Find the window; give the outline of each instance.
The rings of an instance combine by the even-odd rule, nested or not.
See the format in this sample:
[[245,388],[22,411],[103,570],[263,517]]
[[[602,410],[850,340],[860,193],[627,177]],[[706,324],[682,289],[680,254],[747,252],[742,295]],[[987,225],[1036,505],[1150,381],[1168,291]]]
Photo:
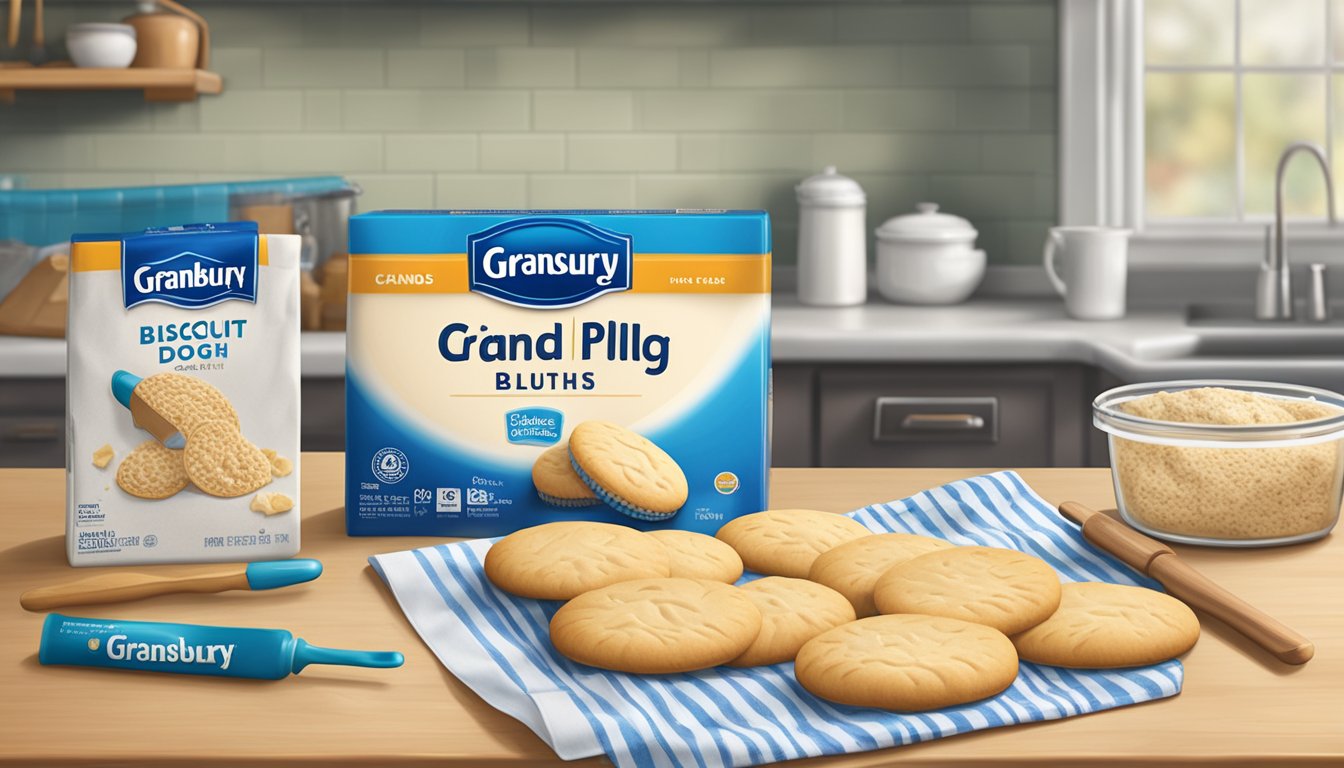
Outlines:
[[[1274,215],[1274,171],[1283,148],[1292,141],[1308,140],[1325,148],[1336,178],[1344,177],[1344,0],[1145,0],[1142,19],[1143,139],[1143,216],[1146,225],[1265,221]],[[1289,214],[1319,218],[1325,214],[1326,192],[1319,170],[1309,158],[1299,157],[1291,164],[1285,178],[1285,211]]]

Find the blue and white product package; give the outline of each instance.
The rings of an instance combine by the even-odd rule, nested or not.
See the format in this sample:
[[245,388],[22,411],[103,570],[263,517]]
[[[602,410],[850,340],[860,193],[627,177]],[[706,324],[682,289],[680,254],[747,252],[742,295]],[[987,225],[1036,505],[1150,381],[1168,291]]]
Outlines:
[[[648,529],[675,528],[714,534],[726,521],[767,507],[770,298],[769,216],[762,211],[492,211],[386,211],[355,216],[350,223],[350,299],[347,326],[346,517],[350,535],[489,536],[556,520],[597,520]],[[576,426],[597,421],[621,444],[605,465],[643,478],[667,472],[671,499],[651,515],[629,515],[630,507],[611,502],[621,489],[600,487],[603,466],[585,466],[582,478],[566,446]],[[558,476],[561,492],[534,483],[534,465],[540,476]]]
[[284,630],[72,617],[53,613],[44,620],[38,659],[42,665],[66,665],[168,673],[276,680],[297,674],[310,664],[321,664],[381,668],[401,667],[404,662],[403,654],[393,651],[366,651],[326,648],[312,645]]
[[69,278],[67,409],[67,554],[74,566],[179,562],[234,562],[285,558],[299,551],[299,331],[300,237],[292,235],[260,235],[252,222],[163,228],[128,234],[77,235],[72,239]]

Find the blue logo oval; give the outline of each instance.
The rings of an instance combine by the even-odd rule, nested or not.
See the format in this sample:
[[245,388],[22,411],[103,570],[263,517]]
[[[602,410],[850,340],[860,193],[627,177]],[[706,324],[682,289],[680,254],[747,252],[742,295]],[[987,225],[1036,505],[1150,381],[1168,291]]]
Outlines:
[[584,303],[606,293],[629,290],[631,286],[631,237],[576,220],[546,217],[509,220],[467,237],[470,290],[513,305],[537,308],[564,308]]
[[128,237],[123,241],[122,272],[124,306],[128,309],[144,302],[158,302],[186,308],[203,308],[230,299],[255,302],[258,264],[258,237],[255,225],[227,224],[223,225],[197,225],[156,230],[147,230],[144,234]]

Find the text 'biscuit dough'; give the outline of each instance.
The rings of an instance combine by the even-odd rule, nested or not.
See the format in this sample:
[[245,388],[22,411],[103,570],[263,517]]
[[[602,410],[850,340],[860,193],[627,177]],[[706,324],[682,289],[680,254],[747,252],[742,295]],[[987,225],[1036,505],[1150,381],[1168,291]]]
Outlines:
[[562,521],[522,529],[494,543],[487,552],[484,562],[484,573],[495,586],[514,595],[537,599],[568,600],[582,593],[618,582],[671,575],[668,550],[655,539],[625,526],[594,522]]
[[754,641],[762,626],[760,610],[738,588],[718,582],[673,578],[626,581],[581,594],[560,608],[550,622],[550,638],[557,651],[575,661],[604,669],[640,674],[661,674],[694,671],[721,665],[739,656]]

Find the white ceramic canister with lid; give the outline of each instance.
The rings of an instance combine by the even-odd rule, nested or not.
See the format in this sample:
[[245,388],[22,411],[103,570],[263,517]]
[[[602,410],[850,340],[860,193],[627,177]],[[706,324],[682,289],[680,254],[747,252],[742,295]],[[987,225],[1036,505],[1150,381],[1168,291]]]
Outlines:
[[916,213],[899,215],[888,220],[876,230],[876,288],[883,297],[892,301],[917,304],[950,304],[965,300],[979,284],[985,272],[986,254],[974,247],[978,233],[966,219],[939,211],[938,204],[918,203]]
[[852,179],[837,173],[835,166],[827,166],[822,173],[809,177],[796,186],[796,191],[800,212],[798,244],[798,296],[801,303],[818,306],[850,306],[864,303],[867,295],[866,227],[865,222],[866,197],[860,185]]

